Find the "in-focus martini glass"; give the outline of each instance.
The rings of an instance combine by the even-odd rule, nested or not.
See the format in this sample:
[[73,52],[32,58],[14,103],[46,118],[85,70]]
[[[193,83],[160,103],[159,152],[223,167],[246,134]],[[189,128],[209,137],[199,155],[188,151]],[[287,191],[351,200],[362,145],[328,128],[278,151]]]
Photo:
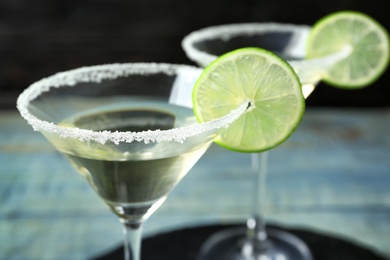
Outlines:
[[[349,54],[351,50],[347,47],[336,53],[323,57],[311,60],[305,59],[305,48],[308,35],[311,27],[304,25],[273,23],[245,23],[241,24],[232,24],[209,27],[195,31],[184,37],[182,47],[188,58],[204,68],[222,54],[244,47],[260,47],[272,51],[288,61],[297,73],[302,84],[302,89],[305,99],[309,96],[326,71],[330,67]],[[267,169],[267,152],[252,154],[252,164],[256,174],[255,191],[253,197],[252,215],[247,220],[246,228],[236,228],[224,230],[215,234],[206,241],[202,247],[199,256],[200,260],[218,259],[223,260],[253,259],[266,260],[308,260],[312,259],[310,251],[300,239],[286,232],[265,228],[264,211],[265,180]]]
[[144,222],[164,201],[169,193],[193,166],[208,148],[219,128],[225,127],[237,118],[246,108],[246,104],[221,118],[199,125],[192,112],[191,92],[195,81],[202,71],[198,68],[182,65],[147,63],[132,64],[114,64],[86,67],[59,73],[34,83],[18,97],[17,106],[21,114],[35,130],[40,131],[68,160],[88,182],[98,195],[117,216],[124,226],[125,244],[125,260],[139,260],[142,226]]

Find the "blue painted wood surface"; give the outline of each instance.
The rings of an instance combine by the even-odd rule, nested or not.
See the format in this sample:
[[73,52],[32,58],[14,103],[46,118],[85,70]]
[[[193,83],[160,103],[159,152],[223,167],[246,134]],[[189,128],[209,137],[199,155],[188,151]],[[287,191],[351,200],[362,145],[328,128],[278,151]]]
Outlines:
[[[306,112],[301,125],[288,141],[269,153],[269,173],[267,177],[267,195],[265,207],[267,220],[275,224],[291,227],[298,227],[341,237],[390,257],[390,110],[347,110],[310,108]],[[115,216],[109,212],[85,182],[38,132],[34,132],[16,111],[0,111],[0,259],[86,259],[114,248],[122,243],[121,227]],[[145,236],[178,228],[216,223],[244,222],[250,211],[253,176],[250,172],[250,156],[228,151],[213,145],[193,169],[172,193],[161,207],[145,224]]]

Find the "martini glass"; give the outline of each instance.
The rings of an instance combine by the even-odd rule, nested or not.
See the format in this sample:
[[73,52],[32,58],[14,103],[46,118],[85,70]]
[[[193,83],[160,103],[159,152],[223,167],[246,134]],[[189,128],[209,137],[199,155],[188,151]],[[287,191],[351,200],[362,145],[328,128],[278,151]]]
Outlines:
[[124,255],[126,260],[139,260],[142,229],[143,223],[164,201],[169,193],[195,164],[208,148],[219,128],[225,127],[237,118],[246,108],[245,104],[222,118],[201,124],[197,123],[192,111],[191,92],[194,83],[202,69],[183,65],[147,63],[130,63],[128,64],[114,64],[86,67],[59,73],[34,83],[18,97],[17,106],[21,114],[34,129],[41,132],[85,179],[113,213],[117,215],[124,228]]
[[[288,61],[297,73],[302,84],[302,91],[305,99],[311,94],[327,69],[349,54],[351,50],[347,47],[336,53],[323,57],[309,60],[305,58],[306,41],[311,27],[304,25],[273,23],[241,23],[207,27],[191,33],[183,38],[182,47],[188,58],[204,68],[219,56],[236,49],[247,47],[260,47],[271,51]],[[268,152],[251,154],[252,168],[255,173],[255,182],[251,215],[248,217],[244,228],[235,228],[223,230],[211,236],[202,246],[198,260],[247,260],[251,259],[262,260],[311,260],[312,256],[306,245],[297,237],[284,231],[267,228],[265,224],[264,206],[266,185],[267,163]]]

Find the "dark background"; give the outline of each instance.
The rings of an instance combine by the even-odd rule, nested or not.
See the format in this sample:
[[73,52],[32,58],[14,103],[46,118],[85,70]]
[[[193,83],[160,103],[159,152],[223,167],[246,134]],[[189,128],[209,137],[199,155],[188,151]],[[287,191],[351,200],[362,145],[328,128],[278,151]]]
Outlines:
[[[193,64],[186,56],[180,45],[183,37],[192,31],[212,25],[246,22],[284,22],[311,25],[320,18],[329,13],[342,10],[353,10],[363,12],[373,17],[385,27],[389,29],[389,14],[387,7],[388,0],[297,0],[293,1],[271,0],[217,0],[197,1],[175,0],[156,1],[150,0],[23,0],[0,0],[0,109],[14,109],[16,99],[20,92],[35,81],[58,72],[82,66],[119,62],[161,62]],[[322,83],[307,102],[307,106],[346,107],[388,107],[390,103],[389,71],[387,71],[376,83],[367,88],[359,90],[339,90]]]

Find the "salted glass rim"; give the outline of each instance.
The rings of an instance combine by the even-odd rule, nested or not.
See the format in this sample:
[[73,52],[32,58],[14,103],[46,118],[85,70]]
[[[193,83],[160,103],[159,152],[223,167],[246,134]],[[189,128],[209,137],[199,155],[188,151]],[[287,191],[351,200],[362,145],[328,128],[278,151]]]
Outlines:
[[[197,49],[194,44],[205,40],[220,39],[226,41],[233,37],[241,35],[252,35],[255,33],[280,32],[307,33],[311,30],[312,26],[303,24],[282,23],[274,22],[254,22],[252,23],[237,23],[217,25],[205,27],[191,32],[182,39],[181,45],[188,58],[205,67],[216,59],[218,56]],[[296,58],[303,58],[299,60],[287,60],[294,69],[299,70],[305,70],[315,68],[319,68],[325,70],[333,65],[340,60],[348,56],[352,50],[352,46],[347,45],[338,51],[318,58],[306,59],[306,52],[301,56],[297,55]]]
[[217,56],[197,49],[193,44],[206,40],[219,39],[224,40],[228,40],[233,37],[241,35],[252,35],[255,33],[280,32],[302,32],[310,30],[311,26],[307,25],[302,25],[287,23],[265,22],[257,22],[253,23],[238,23],[218,25],[211,26],[199,29],[200,30],[193,31],[184,37],[182,41],[182,47],[190,59],[202,63],[206,62],[208,64],[217,58]]
[[103,144],[110,141],[116,144],[123,143],[130,143],[135,141],[148,143],[150,142],[173,141],[182,143],[186,138],[198,135],[204,132],[226,127],[241,115],[245,110],[248,104],[243,104],[223,117],[199,124],[164,130],[150,130],[138,132],[124,131],[97,131],[73,127],[68,127],[60,126],[54,123],[40,119],[30,113],[28,107],[31,101],[53,88],[66,87],[72,87],[79,83],[86,83],[88,82],[99,83],[104,80],[112,80],[131,75],[146,75],[160,73],[164,73],[168,75],[173,75],[181,69],[186,69],[199,72],[203,70],[194,66],[179,64],[157,63],[115,63],[113,64],[108,64],[83,67],[58,73],[33,83],[20,94],[17,100],[17,108],[24,119],[32,126],[35,131],[42,131],[58,135],[63,138],[68,138],[77,139],[81,141],[95,141]]

